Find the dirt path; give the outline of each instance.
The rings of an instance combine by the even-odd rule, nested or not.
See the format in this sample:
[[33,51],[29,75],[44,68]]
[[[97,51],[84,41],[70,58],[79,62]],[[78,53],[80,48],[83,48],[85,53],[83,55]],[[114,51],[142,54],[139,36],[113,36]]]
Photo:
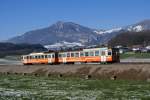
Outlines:
[[84,64],[86,65],[32,65],[28,66],[18,65],[0,65],[0,73],[3,74],[20,74],[24,75],[31,74],[39,76],[37,75],[42,75],[51,76],[56,75],[60,77],[67,77],[71,76],[87,78],[107,79],[123,79],[140,80],[150,80],[150,64],[118,64],[100,65],[88,65]]

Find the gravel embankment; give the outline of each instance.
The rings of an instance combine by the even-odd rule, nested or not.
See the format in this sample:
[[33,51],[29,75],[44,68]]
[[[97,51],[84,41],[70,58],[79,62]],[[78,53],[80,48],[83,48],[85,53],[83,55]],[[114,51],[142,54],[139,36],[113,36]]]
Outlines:
[[56,75],[60,77],[69,77],[71,76],[87,78],[107,79],[123,79],[140,80],[150,80],[150,64],[117,64],[99,65],[89,65],[85,64],[83,65],[31,65],[27,66],[19,65],[0,65],[0,73],[3,74],[21,74],[25,75],[30,74],[39,76],[37,75],[41,75],[50,76]]

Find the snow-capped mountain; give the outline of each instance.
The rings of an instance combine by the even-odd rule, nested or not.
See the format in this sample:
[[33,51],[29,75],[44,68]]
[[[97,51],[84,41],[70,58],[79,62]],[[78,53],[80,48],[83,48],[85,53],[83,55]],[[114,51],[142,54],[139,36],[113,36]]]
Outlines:
[[143,31],[150,30],[150,20],[145,20],[143,21],[142,21],[138,23],[131,25],[127,26],[125,29],[131,32],[139,32]]
[[140,25],[136,25],[138,26],[130,26],[126,29],[131,32],[131,31],[135,32],[139,32],[144,30],[144,28]]
[[131,25],[128,26],[123,28],[124,32],[119,33],[119,34],[112,38],[110,39],[112,40],[108,41],[108,44],[112,46],[115,45],[113,46],[118,45],[125,45],[127,46],[138,45],[136,44],[141,45],[150,45],[150,20],[145,20],[143,21],[142,21],[138,23]]
[[59,21],[46,28],[35,30],[27,32],[20,36],[15,37],[8,40],[8,42],[19,43],[24,43],[37,44],[48,45],[58,43],[64,41],[71,43],[75,42],[85,44],[91,44],[97,42],[97,40],[98,34],[95,33],[93,29],[87,27],[71,22],[65,22]]
[[99,30],[86,27],[72,22],[65,22],[59,21],[52,25],[48,27],[40,29],[27,32],[20,36],[15,37],[8,40],[7,42],[18,43],[24,43],[35,44],[39,44],[46,45],[47,48],[63,46],[69,47],[74,46],[92,45],[99,44],[107,43],[110,40],[119,34],[127,32],[138,32],[150,30],[150,20],[145,20],[138,23],[130,25],[123,27],[113,28],[115,29],[103,30],[104,29]]

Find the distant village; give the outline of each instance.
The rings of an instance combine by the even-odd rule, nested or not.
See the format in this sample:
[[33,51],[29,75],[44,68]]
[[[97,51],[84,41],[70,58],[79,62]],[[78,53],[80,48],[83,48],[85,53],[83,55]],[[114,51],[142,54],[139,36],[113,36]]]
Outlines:
[[150,53],[150,45],[148,46],[138,45],[134,45],[130,47],[125,47],[121,45],[116,46],[114,47],[119,49],[119,53],[122,54],[128,52],[141,53]]

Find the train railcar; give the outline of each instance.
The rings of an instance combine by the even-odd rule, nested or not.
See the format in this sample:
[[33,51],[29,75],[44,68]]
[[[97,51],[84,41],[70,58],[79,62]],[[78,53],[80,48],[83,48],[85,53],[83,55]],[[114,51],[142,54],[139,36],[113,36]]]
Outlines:
[[24,65],[39,64],[51,64],[58,63],[58,53],[57,52],[53,52],[51,53],[32,53],[28,55],[24,55],[20,58],[22,58],[22,62]]
[[96,48],[86,49],[75,51],[56,52],[46,53],[30,53],[32,54],[22,56],[22,60],[23,64],[27,65],[30,64],[57,64],[62,63],[66,64],[73,63],[71,64],[76,63],[82,63],[95,62],[102,63],[109,62],[107,63],[119,62],[120,58],[119,60],[119,50],[114,48],[110,48],[104,47],[106,48]]
[[59,63],[75,63],[77,62],[81,63],[96,62],[101,63],[105,62],[103,63],[107,62],[110,63],[115,62],[119,62],[119,53],[118,49],[112,48],[110,49],[106,47],[107,48],[97,48],[85,49],[78,51],[72,51],[64,52],[60,52],[58,57]]

